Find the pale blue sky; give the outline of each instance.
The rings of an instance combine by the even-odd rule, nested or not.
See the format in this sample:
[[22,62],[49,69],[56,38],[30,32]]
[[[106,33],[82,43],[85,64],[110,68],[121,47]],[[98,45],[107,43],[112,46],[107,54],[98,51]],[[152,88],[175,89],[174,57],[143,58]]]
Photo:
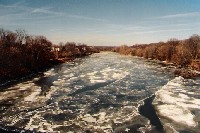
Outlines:
[[133,45],[137,43],[149,43],[153,42],[166,41],[171,38],[185,39],[194,34],[200,34],[200,0],[0,0],[0,28],[11,30],[22,29],[26,30],[29,34],[38,35],[43,35],[56,44],[60,42],[68,42],[66,41],[85,43],[89,45],[123,45],[121,44]]

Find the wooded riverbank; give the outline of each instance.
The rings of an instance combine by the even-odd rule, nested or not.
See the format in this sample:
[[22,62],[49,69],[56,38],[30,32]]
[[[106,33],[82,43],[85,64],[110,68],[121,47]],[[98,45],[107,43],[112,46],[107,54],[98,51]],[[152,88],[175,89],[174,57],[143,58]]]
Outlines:
[[200,71],[200,36],[198,35],[193,35],[188,39],[182,40],[174,39],[170,39],[170,40],[166,42],[162,42],[147,44],[140,44],[134,45],[129,47],[125,45],[119,47],[114,50],[115,51],[121,54],[126,55],[130,55],[140,57],[151,60],[156,60],[164,65],[172,65],[176,67],[176,69],[173,69],[174,73],[181,76],[188,78],[200,76],[199,74],[191,70],[195,70]]
[[196,77],[200,74],[188,69],[200,70],[200,35],[194,35],[187,39],[183,40],[171,39],[166,42],[161,42],[148,44],[134,45],[129,47],[125,45],[118,47],[101,47],[96,46],[91,47],[84,44],[77,43],[71,42],[63,43],[59,43],[59,45],[55,45],[44,36],[37,36],[29,35],[23,30],[17,30],[14,32],[1,29],[0,32],[0,80],[0,84],[5,83],[11,80],[17,80],[21,78],[26,77],[30,75],[36,75],[40,72],[52,67],[52,66],[69,61],[73,61],[74,59],[84,57],[100,51],[114,51],[124,55],[130,54],[134,56],[142,57],[151,60],[156,60],[160,61],[165,65],[169,64],[173,64],[177,68],[172,70],[176,74],[187,78]]
[[37,75],[40,72],[52,67],[54,65],[55,65],[66,62],[67,61],[71,61],[77,58],[81,58],[82,57],[87,56],[95,52],[99,52],[93,47],[90,47],[84,44],[79,44],[71,42],[63,43],[58,44],[60,45],[55,45],[45,37],[43,36],[37,36],[29,35],[23,30],[17,30],[14,32],[2,29],[0,29],[0,80],[0,84],[5,83],[12,80],[17,80],[21,78],[33,75]]

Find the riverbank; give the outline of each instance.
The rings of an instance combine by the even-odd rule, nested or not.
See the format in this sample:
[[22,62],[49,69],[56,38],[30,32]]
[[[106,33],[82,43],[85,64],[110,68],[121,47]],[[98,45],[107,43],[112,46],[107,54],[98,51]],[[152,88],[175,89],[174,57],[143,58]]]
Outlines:
[[[22,76],[14,78],[9,79],[11,80],[6,79],[8,80],[0,80],[0,89],[5,89],[13,85],[17,84],[21,82],[25,82],[29,80],[31,80],[35,78],[39,78],[44,76],[44,72],[47,71],[52,68],[63,63],[68,62],[72,62],[76,59],[78,58],[59,58],[57,59],[52,59],[48,62],[50,62],[50,65],[49,66],[37,71],[38,72],[27,73],[21,74]],[[82,56],[81,58],[83,58]]]
[[[157,60],[158,59],[146,58],[138,56],[133,56],[139,58],[140,58],[147,61],[148,63],[148,61],[159,65],[163,67],[163,68],[168,70],[168,71],[172,73],[176,76],[180,76],[184,78],[193,78],[200,77],[200,71],[196,70],[191,67],[188,67],[175,64],[170,62]],[[132,54],[128,54],[126,55],[130,55]],[[124,55],[123,53],[122,55]]]
[[[155,60],[151,59],[146,59],[148,61],[159,64],[160,65],[166,69],[170,72],[174,74],[176,76],[180,76],[184,78],[193,78],[200,77],[200,71],[198,71],[188,67],[182,67],[182,66],[171,63],[164,61]],[[142,58],[144,59],[146,58]]]
[[89,55],[99,51],[95,47],[91,47],[84,44],[71,42],[61,43],[59,45],[55,45],[49,40],[45,37],[43,36],[29,35],[23,30],[16,30],[15,32],[2,29],[0,31],[1,32],[0,37],[0,54],[1,52],[0,59],[0,85],[3,84],[7,84],[19,80],[23,79],[27,77],[31,77],[37,75],[46,70],[56,65],[63,63],[67,61],[71,61],[77,58],[81,58]]
[[[86,55],[81,57],[68,57],[62,58],[50,59],[48,65],[43,67],[44,68],[41,68],[36,71],[28,72],[29,71],[14,72],[16,73],[10,76],[5,76],[8,78],[5,78],[1,77],[0,80],[0,89],[3,86],[9,86],[13,84],[17,84],[17,83],[32,79],[33,78],[43,76],[43,72],[47,71],[47,70],[52,68],[57,65],[59,65],[66,62],[72,62],[76,59],[79,58],[83,58],[90,55],[91,54]],[[20,75],[17,74],[20,73]]]
[[199,77],[199,73],[192,70],[200,71],[200,36],[198,35],[193,35],[187,39],[182,40],[174,39],[170,39],[166,42],[161,42],[146,44],[138,44],[130,46],[124,45],[120,46],[115,49],[116,52],[125,55],[130,55],[158,61],[160,61],[167,64],[172,64],[177,68],[173,70],[175,75],[178,75],[187,78]]

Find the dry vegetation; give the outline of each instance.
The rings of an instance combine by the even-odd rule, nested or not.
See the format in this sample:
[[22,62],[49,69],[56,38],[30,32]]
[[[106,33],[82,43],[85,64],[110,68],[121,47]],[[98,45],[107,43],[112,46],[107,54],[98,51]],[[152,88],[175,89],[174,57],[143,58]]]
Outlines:
[[62,63],[63,60],[60,61],[59,59],[69,59],[71,60],[75,58],[86,56],[94,52],[96,52],[95,49],[84,44],[68,43],[60,43],[60,45],[53,45],[46,37],[42,36],[35,36],[29,35],[23,30],[16,30],[16,32],[9,31],[2,29],[0,29],[0,83],[6,82],[6,81],[14,79],[23,77],[31,74],[36,73],[50,67],[55,64]]
[[171,39],[169,41],[165,42],[161,42],[148,44],[134,45],[130,47],[129,47],[125,45],[121,46],[115,50],[121,54],[126,54],[124,55],[130,54],[134,56],[143,57],[147,59],[154,59],[162,61],[165,61],[169,63],[172,63],[178,66],[183,67],[190,67],[194,69],[200,70],[200,36],[198,35],[194,35],[187,39],[183,40]]
[[42,36],[35,36],[29,35],[23,30],[17,30],[14,32],[1,29],[0,30],[0,83],[10,80],[26,76],[31,74],[36,73],[50,67],[55,64],[57,64],[77,58],[89,55],[95,52],[104,51],[114,51],[126,55],[130,54],[136,56],[143,57],[149,59],[154,59],[167,62],[172,63],[178,66],[185,67],[191,67],[195,69],[200,70],[200,35],[193,35],[188,39],[184,40],[170,39],[169,41],[149,44],[135,45],[129,47],[125,45],[116,48],[114,47],[108,47],[102,46],[90,47],[84,44],[77,44],[72,42],[62,43],[58,45],[53,45],[46,37]]

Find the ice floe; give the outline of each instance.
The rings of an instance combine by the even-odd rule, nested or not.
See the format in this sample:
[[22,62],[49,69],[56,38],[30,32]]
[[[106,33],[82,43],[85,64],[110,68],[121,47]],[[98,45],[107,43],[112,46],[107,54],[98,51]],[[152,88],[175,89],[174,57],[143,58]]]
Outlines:
[[[153,102],[153,103],[155,106],[159,116],[170,119],[173,123],[174,122],[181,124],[186,125],[190,127],[195,127],[199,124],[197,123],[199,122],[195,121],[195,115],[191,112],[194,110],[200,110],[200,99],[191,95],[192,94],[194,93],[189,92],[192,90],[193,86],[189,85],[191,81],[192,82],[195,82],[192,80],[187,80],[181,77],[176,77],[176,78],[170,81],[165,85],[158,91],[156,93],[156,97]],[[198,88],[199,86],[197,85],[196,87]]]

